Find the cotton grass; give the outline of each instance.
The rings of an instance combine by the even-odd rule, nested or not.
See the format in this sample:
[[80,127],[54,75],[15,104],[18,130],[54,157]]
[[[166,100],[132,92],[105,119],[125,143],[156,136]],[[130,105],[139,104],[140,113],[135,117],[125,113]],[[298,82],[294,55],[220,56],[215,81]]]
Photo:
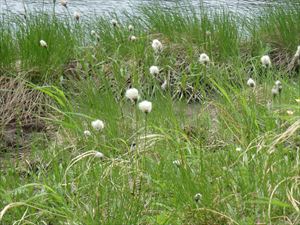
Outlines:
[[93,36],[97,35],[96,34],[96,31],[95,30],[91,30],[90,34]]
[[125,94],[125,97],[132,101],[133,102],[137,103],[136,102],[138,101],[139,97],[139,91],[135,88],[131,88],[127,90]]
[[157,39],[155,39],[152,41],[152,45],[151,45],[155,53],[158,53],[162,51],[163,50],[163,46],[161,42]]
[[91,136],[91,132],[89,130],[85,130],[84,133],[84,134],[86,137]]
[[155,66],[151,66],[149,69],[150,74],[153,75],[158,75],[159,73],[159,67]]
[[131,35],[130,37],[129,35],[129,40],[132,41],[132,42],[137,40],[137,37],[133,35]]
[[279,94],[281,93],[283,88],[282,85],[282,84],[280,80],[276,80],[278,81],[275,81],[275,85],[278,90]]
[[47,48],[48,46],[46,42],[47,41],[41,40],[40,41],[40,46],[44,48]]
[[279,95],[279,91],[277,86],[276,85],[272,87],[274,88],[271,89],[272,96],[275,97],[278,95]]
[[60,0],[60,3],[63,7],[67,8],[68,1],[66,0]]
[[252,88],[254,88],[256,86],[256,82],[251,78],[249,78],[247,82],[247,85]]
[[74,18],[77,20],[75,21],[79,21],[80,17],[80,13],[77,11],[74,12]]
[[101,152],[95,152],[95,156],[94,154],[95,158],[103,159],[104,158],[104,154]]
[[272,65],[270,57],[267,55],[265,55],[261,57],[261,60],[262,66],[266,68],[270,68]]
[[128,28],[129,31],[133,31],[134,30],[134,26],[133,25],[129,25]]
[[145,100],[141,102],[140,102],[138,106],[140,110],[141,111],[146,114],[150,113],[152,110],[152,102]]
[[200,64],[208,64],[210,61],[210,59],[208,55],[204,53],[203,53],[201,54],[200,55],[199,60]]
[[116,19],[112,19],[111,22],[111,23],[114,27],[118,27],[119,25],[117,20]]
[[103,121],[98,119],[94,121],[93,120],[91,124],[93,128],[97,131],[99,131],[103,130],[105,126]]
[[195,193],[194,200],[197,204],[198,203],[202,200],[202,195],[200,193],[197,193],[196,195]]

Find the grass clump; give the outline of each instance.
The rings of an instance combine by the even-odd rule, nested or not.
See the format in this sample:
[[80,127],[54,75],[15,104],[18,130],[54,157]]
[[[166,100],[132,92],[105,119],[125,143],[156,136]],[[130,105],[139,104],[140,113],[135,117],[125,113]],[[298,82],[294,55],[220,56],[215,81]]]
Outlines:
[[[210,12],[202,6],[199,10],[189,7],[175,7],[168,10],[161,5],[141,5],[138,16],[124,13],[121,20],[115,15],[90,19],[57,18],[53,15],[38,14],[28,15],[25,20],[18,17],[9,17],[16,25],[16,30],[4,25],[0,38],[5,44],[0,53],[7,56],[0,64],[4,81],[10,80],[11,84],[0,82],[2,124],[9,124],[9,115],[14,115],[15,133],[16,138],[27,132],[23,122],[30,118],[42,122],[52,129],[30,132],[25,154],[20,145],[15,144],[7,155],[8,146],[3,145],[0,151],[0,223],[39,224],[243,224],[299,224],[299,173],[300,101],[297,57],[291,54],[288,59],[295,62],[295,66],[288,70],[285,62],[277,60],[273,53],[281,49],[296,50],[299,43],[286,34],[271,42],[265,37],[273,37],[274,27],[286,17],[291,18],[287,28],[278,26],[279,30],[291,29],[291,35],[297,33],[295,20],[300,12],[278,7],[273,12],[267,11],[262,15],[269,19],[268,26],[253,17],[253,23],[246,23],[249,19],[234,15],[227,10]],[[269,66],[260,62],[261,56],[270,54]],[[18,104],[22,114],[18,114],[9,106],[13,103]],[[19,59],[22,65],[17,71],[12,65]],[[156,38],[162,46],[155,48],[151,45]],[[39,46],[40,39],[46,41],[47,48]],[[2,126],[1,139],[7,131],[7,126]],[[13,40],[10,49],[5,40]],[[128,88],[137,88],[129,94]]]

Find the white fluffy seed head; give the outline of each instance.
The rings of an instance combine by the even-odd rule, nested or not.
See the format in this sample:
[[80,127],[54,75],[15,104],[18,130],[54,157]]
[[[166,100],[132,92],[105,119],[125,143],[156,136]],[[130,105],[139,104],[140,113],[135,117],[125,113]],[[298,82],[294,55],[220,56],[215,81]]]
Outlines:
[[247,82],[247,85],[250,87],[254,88],[256,85],[255,81],[251,78],[249,78]]
[[196,203],[197,201],[197,203],[201,201],[202,197],[203,196],[199,193],[195,194],[194,199]]
[[273,96],[274,97],[278,95],[279,94],[279,90],[277,86],[274,86],[271,91],[271,92]]
[[129,25],[128,28],[129,31],[133,31],[134,30],[134,26],[133,25]]
[[74,14],[74,18],[78,21],[80,18],[80,13],[77,11],[75,11]]
[[47,43],[43,40],[40,40],[40,46],[44,48],[47,48],[48,47]]
[[144,100],[145,101],[140,102],[138,106],[141,111],[147,114],[151,112],[152,110],[152,102]]
[[66,0],[60,0],[60,4],[65,7],[67,8],[67,5],[68,1]]
[[275,85],[279,93],[280,94],[282,90],[282,84],[280,80],[276,80],[278,81],[275,81]]
[[300,44],[297,48],[297,50],[295,54],[295,57],[300,57]]
[[102,159],[104,158],[104,154],[100,152],[95,152],[95,155],[93,155],[97,158]]
[[95,30],[91,30],[90,34],[93,36],[96,36],[96,31]]
[[264,67],[271,67],[272,64],[271,61],[270,57],[267,55],[265,55],[261,57],[261,62],[263,66]]
[[112,19],[111,22],[111,24],[115,27],[119,26],[118,25],[118,21],[116,19]]
[[151,45],[154,51],[157,53],[163,50],[163,46],[161,42],[157,39],[155,39],[152,41],[152,45]]
[[280,80],[276,80],[278,81],[275,81],[275,85],[277,86],[281,86],[282,84]]
[[129,38],[130,41],[136,41],[137,39],[137,37],[133,35],[132,34]]
[[137,89],[135,88],[131,88],[127,90],[126,89],[125,97],[132,101],[132,102],[136,102],[137,101],[139,97],[139,93]]
[[208,55],[204,53],[202,53],[201,55],[200,53],[199,62],[202,64],[206,64],[210,62],[210,59]]
[[89,130],[85,130],[84,133],[85,136],[91,136],[91,132]]
[[151,66],[149,69],[150,74],[153,75],[158,75],[159,73],[159,67],[155,66]]
[[92,121],[91,126],[92,124],[92,126],[96,131],[100,131],[105,128],[103,127],[105,126],[103,121],[98,119],[99,120]]

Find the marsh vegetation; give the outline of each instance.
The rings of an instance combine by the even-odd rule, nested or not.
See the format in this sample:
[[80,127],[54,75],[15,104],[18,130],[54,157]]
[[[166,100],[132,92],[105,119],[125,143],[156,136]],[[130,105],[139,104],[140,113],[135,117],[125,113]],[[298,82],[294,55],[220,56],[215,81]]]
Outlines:
[[0,224],[245,224],[300,224],[300,107],[299,71],[300,39],[300,7],[287,1],[285,5],[262,9],[257,17],[250,18],[235,14],[226,9],[213,11],[202,6],[196,9],[190,6],[167,9],[160,4],[139,6],[136,13],[125,12],[104,17],[83,18],[80,14],[66,10],[66,16],[56,16],[52,13],[34,12],[23,15],[4,15],[0,21],[0,194]]

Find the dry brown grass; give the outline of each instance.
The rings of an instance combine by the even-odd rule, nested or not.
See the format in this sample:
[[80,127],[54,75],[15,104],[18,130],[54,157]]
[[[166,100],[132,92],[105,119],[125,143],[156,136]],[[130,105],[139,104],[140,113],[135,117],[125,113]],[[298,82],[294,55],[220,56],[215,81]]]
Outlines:
[[20,147],[25,147],[28,143],[31,134],[35,132],[40,132],[46,129],[45,123],[43,121],[42,117],[45,116],[45,109],[46,97],[40,92],[32,89],[27,85],[25,81],[17,78],[12,78],[1,76],[0,79],[0,105],[1,103],[0,112],[0,151],[2,146],[5,150],[9,147],[14,147],[17,145]]

